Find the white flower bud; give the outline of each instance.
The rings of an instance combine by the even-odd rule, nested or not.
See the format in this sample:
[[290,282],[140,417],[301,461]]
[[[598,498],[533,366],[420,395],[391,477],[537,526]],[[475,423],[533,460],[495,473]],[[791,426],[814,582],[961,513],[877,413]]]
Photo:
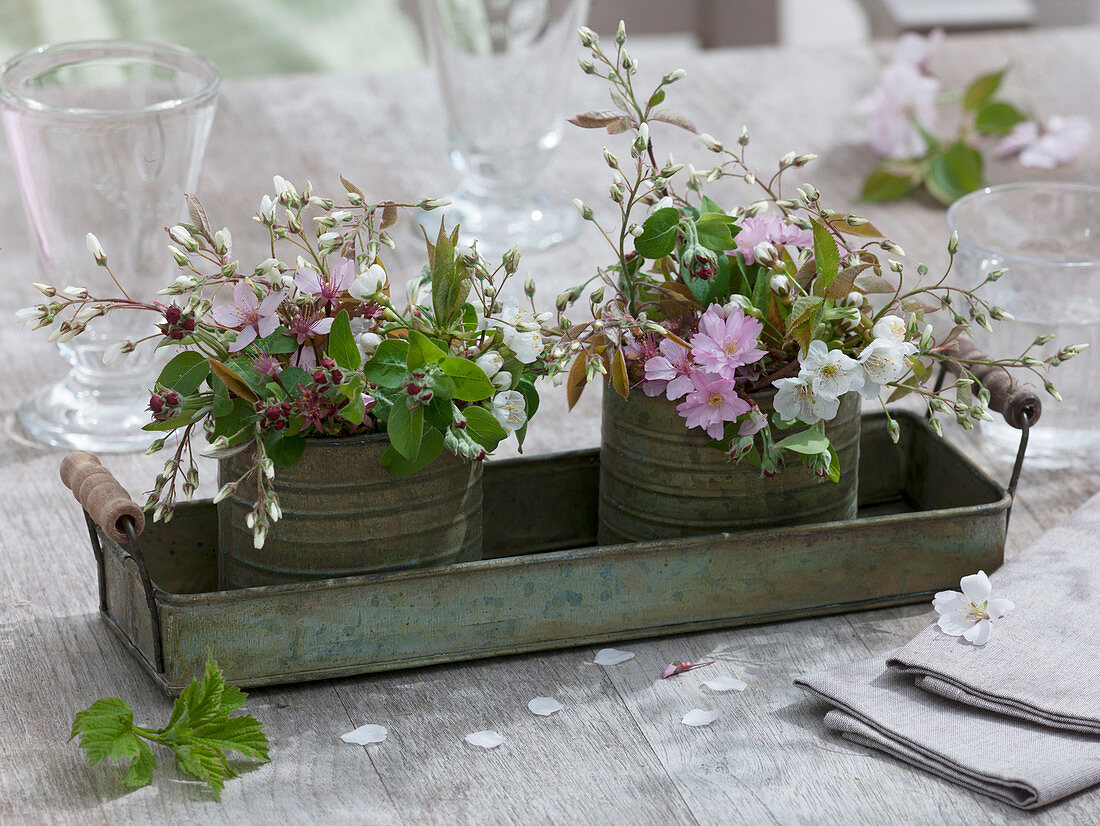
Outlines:
[[79,287],[70,285],[65,287],[61,292],[64,296],[80,300],[89,298],[89,290],[85,287]]
[[372,358],[382,341],[381,335],[371,332],[364,332],[357,339],[357,343],[364,362]]
[[99,241],[95,235],[90,232],[86,234],[86,245],[89,251],[93,256],[97,264],[101,266],[105,265],[107,261],[107,257]]
[[188,250],[193,252],[198,250],[198,244],[187,229],[179,225],[175,225],[169,231],[170,236],[181,246]]
[[222,227],[214,235],[214,246],[217,253],[224,255],[228,253],[232,245],[232,238],[229,228]]
[[264,195],[261,200],[259,216],[260,222],[266,225],[272,225],[275,221],[275,201],[268,195]]
[[724,147],[722,143],[708,133],[702,133],[699,137],[700,142],[709,150],[715,152],[722,152]]

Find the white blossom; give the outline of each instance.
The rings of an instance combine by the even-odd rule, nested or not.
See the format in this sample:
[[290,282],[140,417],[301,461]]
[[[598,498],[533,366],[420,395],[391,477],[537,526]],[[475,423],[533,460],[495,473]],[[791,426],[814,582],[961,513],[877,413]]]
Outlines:
[[932,605],[940,616],[937,625],[945,633],[952,636],[960,636],[977,646],[984,646],[990,637],[993,622],[1005,616],[1016,607],[1010,599],[992,597],[992,584],[983,570],[975,574],[962,577],[960,582],[961,592],[943,591],[936,594]]
[[276,203],[270,196],[264,195],[261,200],[259,215],[262,223],[271,224],[275,222],[275,213]]
[[908,371],[910,364],[909,358],[915,351],[915,346],[908,342],[898,343],[886,338],[877,338],[865,348],[859,359],[864,371],[865,382],[860,391],[862,397],[869,400],[876,399],[884,386],[901,378]]
[[42,306],[31,306],[17,310],[15,316],[20,325],[25,325],[33,320],[36,321],[46,318],[46,314]]
[[492,379],[501,369],[503,365],[503,359],[499,352],[490,350],[478,357],[475,363],[485,374],[488,378]]
[[89,251],[93,256],[97,264],[102,265],[106,263],[107,257],[97,237],[90,232],[86,234],[86,244]]
[[386,272],[380,264],[373,264],[357,276],[348,290],[349,295],[360,301],[367,301],[374,297],[384,286],[386,279]]
[[832,420],[839,410],[839,398],[832,396],[826,396],[816,392],[811,382],[800,377],[776,379],[774,385],[777,389],[773,404],[776,411],[782,419],[799,421],[811,425],[823,420]]
[[1081,153],[1091,137],[1092,129],[1088,120],[1082,116],[1053,116],[1043,122],[1027,121],[1016,124],[1008,135],[997,144],[995,151],[998,156],[1005,157],[1016,155],[1019,163],[1025,167],[1049,169],[1074,161]]
[[538,313],[514,304],[509,304],[502,309],[499,319],[489,318],[485,320],[486,326],[498,328],[502,331],[504,342],[521,363],[529,364],[535,361],[544,349],[540,325],[551,317],[549,313]]
[[492,413],[508,433],[515,431],[524,425],[527,421],[526,404],[524,396],[519,391],[509,390],[497,394],[492,401]]
[[810,383],[814,393],[824,397],[838,398],[851,390],[859,390],[865,382],[862,365],[839,350],[830,351],[825,341],[815,340],[810,342],[808,350],[802,357],[799,378]]
[[124,339],[111,344],[103,351],[102,358],[105,365],[112,368],[121,366],[125,361],[128,355],[134,351],[135,345],[134,341]]

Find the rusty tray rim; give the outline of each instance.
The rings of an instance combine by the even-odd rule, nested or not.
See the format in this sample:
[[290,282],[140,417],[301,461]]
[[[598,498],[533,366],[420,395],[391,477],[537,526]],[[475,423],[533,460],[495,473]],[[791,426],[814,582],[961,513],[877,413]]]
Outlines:
[[[702,542],[723,542],[734,539],[750,542],[765,535],[773,540],[831,531],[857,533],[864,528],[894,523],[916,524],[954,517],[987,516],[1009,510],[1013,498],[953,442],[934,434],[924,417],[911,411],[901,410],[890,413],[896,419],[906,419],[908,426],[924,431],[980,484],[999,499],[982,504],[858,518],[853,521],[837,521],[701,535],[672,540],[663,539],[604,546],[593,546],[499,557],[423,568],[236,589],[181,594],[164,590],[153,584],[159,605],[184,608],[195,603],[207,604],[263,598],[267,595],[301,593],[358,587],[367,583],[391,582],[396,583],[430,579],[460,572],[543,565],[604,557],[611,561],[628,549],[636,553],[668,554],[680,547],[694,546]],[[598,457],[598,447],[501,460],[493,466],[500,469],[533,463]],[[212,499],[203,499],[179,505],[188,510],[212,507]],[[101,540],[127,557],[132,557],[128,550],[99,531]],[[885,413],[878,412],[863,415],[864,422],[885,419]]]

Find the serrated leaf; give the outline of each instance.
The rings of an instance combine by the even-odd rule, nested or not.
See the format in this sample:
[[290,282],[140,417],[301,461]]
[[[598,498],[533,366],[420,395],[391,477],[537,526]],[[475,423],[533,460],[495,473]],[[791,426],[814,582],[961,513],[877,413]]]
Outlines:
[[840,254],[836,241],[829,229],[816,220],[812,220],[814,248],[814,256],[817,272],[817,277],[814,282],[814,291],[816,295],[822,295],[839,270]]
[[203,355],[193,351],[185,351],[179,353],[168,362],[161,372],[157,380],[157,384],[165,388],[173,390],[183,396],[189,396],[196,392],[198,388],[210,373],[210,366]]
[[469,293],[471,282],[469,273],[465,264],[455,258],[455,239],[448,236],[442,223],[434,248],[429,244],[430,273],[432,286],[432,302],[437,324],[445,328],[450,325],[461,309]]
[[983,134],[994,135],[1004,135],[1011,131],[1014,126],[1028,118],[1020,110],[1008,103],[1002,102],[990,102],[980,108],[976,114],[975,123],[975,129]]
[[854,286],[865,293],[872,294],[887,294],[896,292],[896,287],[886,278],[876,273],[865,273],[858,275],[854,282]]
[[229,391],[241,398],[254,403],[259,400],[258,396],[239,374],[228,366],[210,357],[208,361],[211,371],[225,384]]
[[967,88],[963,97],[963,104],[964,108],[972,111],[977,109],[989,101],[999,88],[1006,70],[1001,70],[980,76],[973,81]]
[[734,245],[733,235],[731,229],[735,223],[733,217],[715,213],[704,213],[696,223],[699,244],[711,250],[721,252],[731,249]]
[[680,219],[679,213],[675,208],[665,207],[657,210],[644,221],[642,234],[634,239],[634,247],[639,256],[654,260],[662,258],[672,252],[675,248],[677,237],[677,229]]
[[348,192],[359,195],[366,203],[366,198],[361,189],[357,186],[346,179],[341,175],[339,178],[341,183]]
[[823,303],[824,299],[820,296],[799,296],[793,304],[787,319],[787,328],[788,332],[795,327],[815,317],[816,313]]
[[402,386],[408,374],[407,362],[409,349],[409,341],[402,339],[384,339],[378,347],[374,355],[364,366],[364,373],[367,379],[374,384],[383,387],[392,389]]
[[801,455],[814,456],[819,455],[829,450],[830,442],[824,434],[814,429],[808,429],[786,437],[775,444],[777,448],[786,449]]
[[198,198],[194,194],[187,193],[185,196],[188,212],[191,223],[198,227],[206,238],[212,238],[213,234],[212,227],[208,219],[206,212]]
[[312,376],[305,370],[299,367],[291,366],[283,369],[278,375],[278,379],[284,389],[293,397],[297,397],[300,393],[299,386],[308,386],[313,383]]
[[346,310],[341,310],[333,322],[329,334],[327,349],[328,354],[336,363],[340,367],[346,370],[356,370],[360,367],[361,355],[350,327],[350,319]]
[[654,120],[670,124],[676,126],[692,133],[698,133],[698,129],[692,121],[684,115],[679,112],[665,108],[657,108],[648,115],[648,120]]
[[841,270],[836,277],[824,292],[824,297],[829,299],[838,301],[844,298],[853,290],[856,280],[860,273],[873,266],[869,263],[861,263]]

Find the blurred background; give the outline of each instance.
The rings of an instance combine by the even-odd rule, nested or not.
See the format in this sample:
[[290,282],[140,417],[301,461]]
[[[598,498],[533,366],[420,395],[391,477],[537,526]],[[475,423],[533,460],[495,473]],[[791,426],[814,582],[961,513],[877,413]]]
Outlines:
[[[419,32],[417,0],[119,0],[0,0],[0,54],[5,57],[42,43],[95,38],[120,37],[169,41],[197,49],[219,65],[227,77],[321,71],[394,71],[426,62]],[[1100,0],[675,0],[593,0],[590,24],[597,32],[612,32],[620,18],[629,18],[633,40],[643,36],[682,39],[705,48],[766,44],[807,45],[864,41],[876,37],[891,37],[905,30],[923,31],[939,26],[952,31],[1100,23]]]

